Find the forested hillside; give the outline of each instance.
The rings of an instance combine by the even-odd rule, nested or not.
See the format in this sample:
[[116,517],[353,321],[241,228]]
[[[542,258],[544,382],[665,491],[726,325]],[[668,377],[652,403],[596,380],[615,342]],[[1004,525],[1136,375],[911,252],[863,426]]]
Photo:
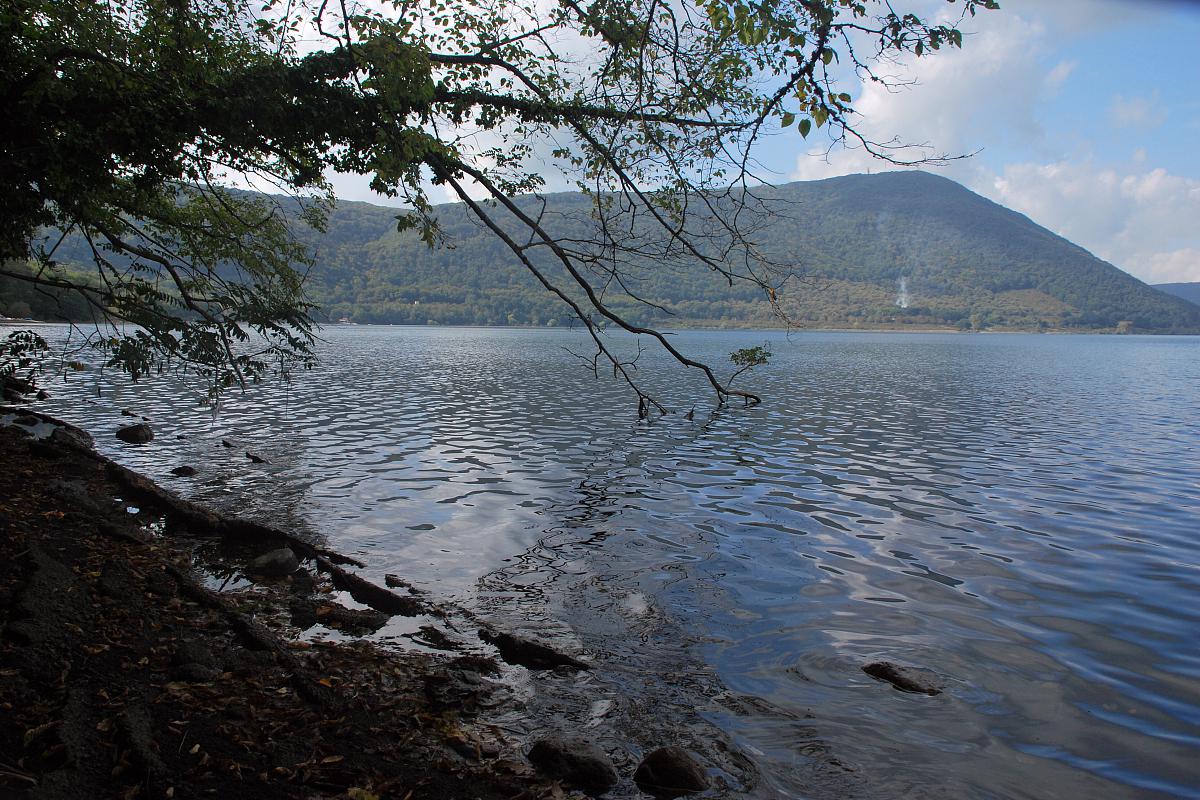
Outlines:
[[[784,286],[783,304],[790,317],[803,324],[840,327],[941,326],[964,328],[1115,329],[1126,321],[1136,330],[1200,331],[1200,309],[1166,296],[1017,213],[978,196],[950,180],[919,172],[895,172],[798,183],[759,191],[776,216],[757,237],[772,260],[806,277]],[[454,247],[429,250],[411,233],[394,232],[394,211],[360,203],[343,203],[334,215],[327,235],[320,240],[312,292],[330,318],[362,322],[553,325],[567,320],[566,311],[525,272],[496,238],[470,220],[461,206],[439,207],[439,217]],[[633,313],[643,321],[687,325],[772,325],[770,307],[758,290],[730,285],[705,270],[644,265],[631,269],[630,289],[672,310],[675,318],[649,308]],[[548,216],[557,232],[572,233],[586,225],[586,205],[578,194],[551,195]],[[630,299],[617,305],[634,310]]]
[[1200,307],[1200,282],[1185,282],[1183,283],[1177,283],[1155,284],[1154,288],[1174,296],[1182,298]]
[[[941,177],[912,171],[850,176],[756,190],[773,216],[756,237],[768,259],[799,276],[783,285],[782,306],[792,321],[818,327],[945,327],[962,329],[1115,330],[1200,333],[1200,308],[1152,288],[1020,215]],[[332,214],[326,234],[310,238],[317,258],[310,277],[310,294],[326,320],[413,324],[551,325],[568,323],[570,312],[540,286],[493,234],[474,222],[461,205],[436,208],[448,245],[430,249],[412,232],[396,232],[397,209],[343,201]],[[734,285],[695,265],[630,264],[624,288],[667,308],[671,314],[637,304],[614,285],[607,292],[609,302],[638,321],[667,325],[754,326],[780,324],[759,289]],[[544,215],[545,224],[559,235],[580,236],[590,227],[589,204],[580,194],[549,195]],[[77,265],[87,257],[81,243],[66,242],[58,256]],[[0,312],[13,301],[0,285]],[[38,302],[22,293],[20,298],[39,316]],[[554,263],[543,256],[538,264],[555,275]],[[540,211],[540,202],[525,197],[525,208]]]

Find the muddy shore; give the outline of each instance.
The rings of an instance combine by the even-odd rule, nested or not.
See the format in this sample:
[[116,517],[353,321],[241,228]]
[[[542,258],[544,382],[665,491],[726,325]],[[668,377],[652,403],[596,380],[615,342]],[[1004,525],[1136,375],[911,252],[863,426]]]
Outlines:
[[[468,798],[558,798],[572,790],[535,772],[511,737],[476,722],[475,711],[503,700],[498,659],[431,640],[422,652],[402,652],[356,638],[393,614],[440,613],[439,608],[399,584],[393,589],[374,586],[353,575],[353,562],[266,528],[215,515],[183,501],[95,453],[85,433],[18,412],[16,423],[0,427],[0,796],[16,798]],[[301,562],[300,570],[218,592],[214,576],[245,573],[252,554],[287,547]],[[298,637],[308,619],[341,633],[337,642]]]

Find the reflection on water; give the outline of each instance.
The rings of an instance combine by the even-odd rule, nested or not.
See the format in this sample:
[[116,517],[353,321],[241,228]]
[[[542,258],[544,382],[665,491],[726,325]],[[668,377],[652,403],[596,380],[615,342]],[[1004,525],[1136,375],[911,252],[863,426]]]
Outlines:
[[[688,352],[717,361],[731,350],[771,340],[775,358],[750,379],[767,400],[761,407],[638,423],[631,399],[615,383],[591,378],[561,346],[579,343],[570,331],[334,327],[318,371],[230,398],[215,418],[187,404],[165,380],[131,388],[115,382],[96,400],[93,375],[75,376],[55,393],[63,415],[91,427],[108,452],[198,499],[313,535],[365,557],[374,573],[401,572],[440,595],[457,597],[503,622],[575,640],[601,663],[577,712],[632,727],[672,729],[686,740],[691,709],[728,731],[762,776],[742,790],[759,796],[1048,797],[1200,796],[1194,764],[1200,751],[1200,658],[1196,530],[1200,529],[1200,340],[1192,338],[690,332],[678,337]],[[948,687],[938,698],[902,694],[860,672],[877,659],[932,668]],[[644,359],[641,372],[678,407],[688,408],[704,387]],[[150,447],[128,448],[110,438],[125,407],[151,417],[160,435]],[[201,469],[193,479],[169,478],[168,470],[183,462]],[[267,465],[250,464],[245,449],[268,458]]]

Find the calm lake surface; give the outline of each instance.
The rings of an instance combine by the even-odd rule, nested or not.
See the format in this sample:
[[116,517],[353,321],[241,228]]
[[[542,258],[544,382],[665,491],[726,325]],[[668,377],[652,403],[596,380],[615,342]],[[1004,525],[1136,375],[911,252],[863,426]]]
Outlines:
[[[495,621],[591,654],[598,665],[577,697],[555,702],[565,728],[593,727],[605,740],[652,744],[665,733],[705,753],[715,727],[757,768],[726,774],[730,797],[1200,797],[1200,338],[841,333],[686,332],[676,338],[686,353],[724,365],[729,351],[770,341],[774,359],[743,382],[765,397],[761,407],[712,411],[702,383],[648,351],[639,371],[676,409],[697,411],[639,424],[632,396],[615,381],[593,378],[565,348],[587,350],[582,333],[561,330],[335,327],[326,330],[319,370],[228,397],[215,417],[168,379],[135,386],[91,372],[73,374],[44,408],[92,429],[104,451],[189,496],[313,536],[368,562],[370,575],[399,572],[440,598],[453,599]],[[904,694],[863,674],[861,666],[881,659],[931,669],[946,688],[938,697]],[[112,437],[124,407],[150,417],[159,435],[149,447],[124,447]],[[201,469],[194,479],[171,478],[167,470],[185,462]],[[248,448],[271,462],[255,466],[240,454]]]

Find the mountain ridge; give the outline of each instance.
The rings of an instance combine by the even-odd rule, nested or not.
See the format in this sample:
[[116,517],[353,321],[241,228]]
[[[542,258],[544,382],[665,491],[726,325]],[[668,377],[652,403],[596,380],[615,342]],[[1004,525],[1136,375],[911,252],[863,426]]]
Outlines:
[[[941,176],[915,170],[846,176],[753,189],[754,196],[772,213],[759,237],[768,259],[800,274],[782,287],[782,305],[790,320],[809,327],[854,328],[1042,330],[1200,333],[1200,307],[1151,287],[1028,218]],[[397,232],[396,219],[404,210],[357,201],[340,201],[331,214],[325,234],[303,233],[316,255],[308,290],[327,320],[409,324],[566,325],[571,312],[535,280],[496,236],[471,219],[462,204],[437,205],[434,211],[453,246],[431,249],[413,231]],[[674,313],[655,310],[610,287],[605,297],[610,306],[635,322],[666,327],[740,327],[781,325],[758,286],[729,283],[700,264],[632,263],[627,269],[628,288]],[[584,234],[591,224],[588,201],[577,192],[545,195],[546,224],[558,235]],[[572,282],[550,258],[540,257],[538,267],[567,287]],[[83,261],[83,250],[66,241],[60,257],[68,264]],[[516,198],[523,207],[541,210],[540,200],[527,196]],[[497,220],[515,230],[518,223],[500,209]],[[0,314],[8,293],[0,284]]]
[[1182,299],[1200,307],[1200,282],[1173,282],[1175,283],[1154,284],[1153,288]]
[[[784,292],[784,308],[800,324],[828,327],[920,327],[1107,330],[1126,329],[1172,332],[1200,331],[1200,317],[1190,305],[1164,295],[1020,213],[974,193],[947,178],[916,171],[838,177],[753,190],[778,216],[766,230],[764,248],[775,262],[798,265],[809,283],[796,282]],[[369,242],[333,247],[337,255],[319,261],[314,273],[314,295],[333,319],[344,317],[361,322],[532,324],[563,321],[565,310],[543,291],[492,235],[467,223],[460,205],[444,205],[435,209],[455,243],[455,250],[417,250],[416,236],[388,230]],[[632,269],[630,279],[640,294],[673,310],[676,316],[662,315],[615,294],[608,297],[620,310],[647,324],[724,326],[777,324],[760,290],[747,286],[728,287],[721,277],[699,271],[658,268]],[[335,230],[368,208],[377,226],[400,211],[358,204],[334,212],[326,245],[340,239]],[[581,200],[576,192],[546,195],[551,213],[578,213]],[[908,308],[899,306],[901,278],[908,285]]]

